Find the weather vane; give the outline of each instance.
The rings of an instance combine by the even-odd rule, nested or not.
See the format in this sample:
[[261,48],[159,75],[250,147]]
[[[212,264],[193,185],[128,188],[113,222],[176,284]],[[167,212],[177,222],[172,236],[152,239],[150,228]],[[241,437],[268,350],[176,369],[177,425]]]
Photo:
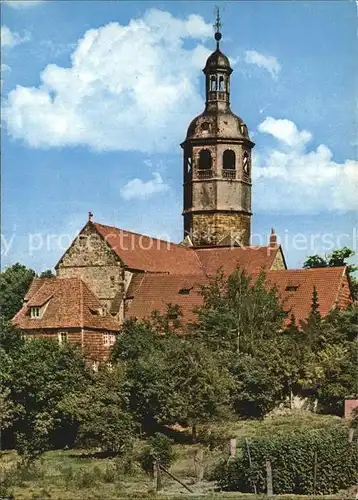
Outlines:
[[216,21],[214,25],[214,27],[216,31],[214,36],[217,43],[217,50],[219,50],[219,41],[221,40],[222,36],[220,32],[220,29],[222,26],[220,18],[220,11],[219,7],[216,7]]

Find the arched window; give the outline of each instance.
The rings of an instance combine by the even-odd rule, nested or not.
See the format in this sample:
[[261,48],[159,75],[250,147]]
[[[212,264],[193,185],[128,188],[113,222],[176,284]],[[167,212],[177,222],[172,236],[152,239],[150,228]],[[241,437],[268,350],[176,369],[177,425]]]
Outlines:
[[216,87],[216,75],[212,75],[210,78],[210,89],[211,91],[215,91],[217,90]]
[[211,154],[210,150],[204,149],[200,151],[199,158],[199,169],[211,169],[212,165],[212,161]]
[[236,159],[235,153],[233,150],[227,149],[229,150],[225,150],[223,154],[223,168],[225,169],[229,169],[233,170],[235,169]]
[[243,169],[245,174],[248,175],[249,175],[250,169],[250,157],[248,152],[246,150],[243,155]]
[[219,83],[218,90],[221,91],[225,91],[225,88],[224,77],[225,76],[221,75],[219,77]]

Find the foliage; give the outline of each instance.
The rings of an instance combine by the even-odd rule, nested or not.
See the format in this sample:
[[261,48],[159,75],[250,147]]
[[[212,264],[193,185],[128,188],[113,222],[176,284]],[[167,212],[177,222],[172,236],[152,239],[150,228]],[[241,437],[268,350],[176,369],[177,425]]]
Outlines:
[[[11,434],[15,440],[15,445],[18,451],[27,459],[33,459],[54,444],[60,435],[61,445],[66,443],[66,429],[68,429],[69,423],[62,411],[61,406],[63,399],[73,392],[81,392],[86,386],[90,379],[90,375],[86,368],[82,357],[75,348],[68,345],[61,346],[50,340],[33,340],[23,343],[22,347],[15,353],[2,355],[6,362],[6,377],[2,378],[3,389],[7,390],[7,398],[15,410],[12,416]],[[1,371],[5,370],[2,364]]]
[[118,338],[113,350],[112,360],[126,360],[128,382],[130,386],[130,409],[139,421],[147,427],[153,426],[154,422],[165,424],[174,424],[178,422],[195,427],[197,422],[209,421],[222,415],[224,407],[226,414],[229,401],[229,390],[232,383],[231,379],[226,368],[220,364],[216,356],[203,345],[191,339],[183,339],[169,331],[158,335],[150,323],[136,322],[130,321],[123,326],[122,333]]
[[154,436],[150,437],[148,441],[148,445],[143,450],[139,457],[139,461],[143,470],[148,473],[152,473],[153,469],[153,463],[156,459],[164,468],[169,468],[175,458],[175,455],[173,450],[172,441],[165,435],[157,432]]
[[256,485],[258,493],[264,493],[266,489],[266,459],[270,460],[273,473],[273,490],[275,494],[289,493],[306,494],[331,494],[355,484],[357,472],[358,455],[356,443],[348,443],[348,434],[347,429],[321,432],[313,432],[308,429],[285,435],[252,440],[249,445],[251,462],[251,467],[246,444],[243,442],[241,453],[237,458],[219,465],[214,475],[219,484],[223,489],[247,492],[253,492],[253,485]]
[[75,392],[67,396],[62,405],[62,410],[79,424],[78,435],[78,442],[89,446],[97,446],[103,451],[111,453],[123,454],[130,448],[133,435],[133,421],[128,409],[128,389],[124,372],[121,366],[117,366],[113,369],[104,369],[97,374],[93,374],[93,379],[83,392]]
[[256,351],[256,344],[258,340],[272,338],[278,330],[282,328],[285,315],[282,309],[275,289],[267,286],[264,272],[254,281],[244,272],[237,269],[227,280],[221,271],[208,286],[203,287],[204,305],[197,310],[199,319],[195,327],[195,331],[201,338],[213,351],[222,352],[226,355],[239,352],[252,353]]
[[23,304],[23,300],[32,281],[35,276],[35,272],[23,265],[17,263],[0,272],[0,307],[1,315],[5,320],[9,320],[19,311]]
[[39,277],[42,278],[55,278],[56,276],[52,270],[50,269],[48,269],[42,272],[41,272]]

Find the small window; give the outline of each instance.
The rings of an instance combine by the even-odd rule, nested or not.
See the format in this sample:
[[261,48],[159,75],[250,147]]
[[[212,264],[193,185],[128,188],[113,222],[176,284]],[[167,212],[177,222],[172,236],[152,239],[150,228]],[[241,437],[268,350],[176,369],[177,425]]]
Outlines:
[[206,169],[211,169],[212,165],[212,161],[211,154],[210,150],[204,149],[200,151],[199,160],[199,169],[203,170]]
[[219,78],[219,91],[225,91],[224,75],[223,77],[222,74]]
[[245,150],[243,157],[243,169],[245,174],[248,175],[249,175],[250,169],[250,160],[249,153],[246,151]]
[[92,366],[92,368],[94,372],[98,372],[99,366],[99,362],[97,361],[93,361]]
[[30,314],[31,318],[40,318],[41,316],[41,308],[36,306],[37,307],[31,307],[30,310]]
[[178,293],[182,295],[189,295],[191,290],[193,289],[191,288],[181,288]]
[[213,74],[210,78],[210,91],[215,91],[217,90],[216,81],[216,76],[214,75]]
[[108,347],[113,346],[116,340],[116,336],[114,334],[104,333],[103,336],[103,342],[104,346]]
[[287,287],[286,285],[285,291],[294,292],[298,290],[298,285],[288,285]]
[[192,158],[189,156],[187,159],[187,172],[190,173],[192,168]]
[[67,332],[58,332],[58,341],[60,345],[61,345],[67,342],[68,338],[68,336]]
[[225,169],[229,169],[233,170],[235,169],[236,159],[235,152],[232,150],[225,150],[223,156],[223,168]]

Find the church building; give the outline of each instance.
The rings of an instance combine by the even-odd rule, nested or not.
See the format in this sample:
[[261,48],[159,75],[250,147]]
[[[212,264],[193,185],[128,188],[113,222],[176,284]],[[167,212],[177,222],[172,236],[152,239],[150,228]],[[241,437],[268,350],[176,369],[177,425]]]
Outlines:
[[22,307],[12,321],[26,336],[51,338],[60,343],[67,342],[77,343],[88,360],[95,364],[106,360],[125,319],[131,317],[141,319],[149,318],[154,310],[164,313],[168,304],[179,305],[184,323],[195,320],[194,308],[202,304],[201,288],[221,269],[227,277],[239,266],[254,278],[265,270],[268,284],[276,287],[284,310],[298,321],[305,319],[310,312],[313,287],[318,291],[320,313],[324,316],[334,307],[344,308],[353,302],[345,267],[288,270],[283,253],[273,229],[266,246],[250,246],[251,227],[252,151],[254,144],[250,139],[247,127],[243,120],[233,113],[230,106],[230,80],[233,71],[228,58],[220,51],[219,22],[215,35],[216,49],[207,59],[204,70],[206,89],[205,110],[190,123],[183,144],[183,214],[184,222],[183,241],[177,244],[94,222],[90,213],[89,220],[57,264],[55,278],[34,278]]

